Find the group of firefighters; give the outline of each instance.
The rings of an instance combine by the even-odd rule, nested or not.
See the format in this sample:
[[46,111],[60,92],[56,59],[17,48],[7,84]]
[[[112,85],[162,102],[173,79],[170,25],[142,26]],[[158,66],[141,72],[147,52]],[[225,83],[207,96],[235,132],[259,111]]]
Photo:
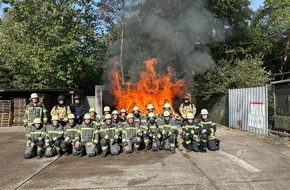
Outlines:
[[[195,121],[195,117],[196,108],[190,101],[189,96],[186,96],[179,108],[180,116],[176,115],[173,111],[169,103],[165,103],[161,114],[155,114],[153,105],[148,103],[147,107],[148,113],[141,113],[137,106],[134,107],[132,112],[128,114],[125,109],[111,111],[110,106],[105,106],[103,115],[99,118],[96,113],[94,108],[90,108],[87,114],[85,108],[81,103],[81,98],[77,95],[74,96],[74,103],[69,106],[65,105],[65,98],[62,94],[57,98],[58,104],[52,108],[50,113],[51,117],[51,124],[48,124],[47,117],[47,111],[36,93],[32,93],[30,98],[30,102],[26,107],[24,120],[26,131],[26,147],[23,158],[28,159],[37,156],[38,158],[45,157],[59,156],[72,154],[81,157],[85,155],[89,157],[93,157],[100,154],[103,158],[109,154],[117,155],[123,152],[128,154],[134,152],[139,152],[140,148],[144,146],[145,151],[152,150],[152,151],[165,150],[170,151],[173,155],[178,144],[177,139],[179,135],[182,137],[184,146],[187,152],[206,152],[208,149],[214,151],[219,149],[219,140],[215,138],[216,124],[210,119],[207,109],[202,109],[198,121]],[[177,117],[181,122],[181,132],[180,134],[175,120]]]

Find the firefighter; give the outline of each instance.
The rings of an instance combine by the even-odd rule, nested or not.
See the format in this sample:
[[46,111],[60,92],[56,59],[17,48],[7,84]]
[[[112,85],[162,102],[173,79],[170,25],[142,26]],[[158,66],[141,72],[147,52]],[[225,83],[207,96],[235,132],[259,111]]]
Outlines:
[[46,133],[45,144],[46,146],[45,157],[51,157],[57,154],[59,157],[63,154],[62,153],[60,146],[63,139],[63,127],[59,122],[59,118],[57,115],[53,115],[51,120],[52,122],[52,124],[48,125],[46,128]]
[[128,115],[126,110],[124,108],[120,110],[119,119],[122,123],[123,126],[126,122],[126,116]]
[[105,120],[105,115],[110,114],[111,114],[111,110],[109,106],[105,106],[103,110],[103,114],[100,118],[100,125],[103,125]]
[[[136,124],[137,122],[140,127],[142,122],[142,117],[141,112],[138,106],[134,106],[133,109],[132,113],[133,113],[134,121]],[[144,122],[145,124],[146,120],[146,118]]]
[[180,105],[179,109],[180,115],[181,113],[181,117],[184,121],[186,119],[187,113],[192,113],[195,117],[196,112],[196,108],[194,104],[192,103],[191,103],[190,99],[190,95],[188,94],[183,98],[183,103]]
[[113,110],[112,115],[112,121],[118,128],[122,128],[122,122],[120,121],[119,114],[117,110]]
[[164,118],[160,123],[160,125],[162,136],[162,145],[164,149],[168,151],[170,150],[172,154],[175,154],[176,143],[175,142],[177,139],[177,133],[178,135],[177,127],[175,124],[175,123],[170,117],[170,113],[169,111],[165,111],[163,114]]
[[36,155],[40,158],[43,156],[44,152],[43,153],[44,146],[45,132],[45,128],[42,123],[40,118],[35,118],[33,124],[28,130],[26,136],[26,148],[24,154],[24,158],[27,159],[34,157],[36,151]]
[[[148,118],[149,118],[146,126],[143,133],[145,144],[145,151],[149,150],[152,148],[153,151],[158,151],[160,147],[161,132],[159,128],[159,126],[156,120],[156,115],[152,112],[148,114]],[[146,135],[146,139],[145,137]]]
[[71,112],[70,107],[65,105],[65,96],[61,95],[57,97],[58,104],[53,107],[50,114],[51,114],[51,116],[56,115],[59,117],[59,121],[63,127],[64,126],[65,126],[67,121],[68,121],[67,115],[68,116]]
[[206,148],[207,148],[212,151],[219,150],[219,143],[220,141],[216,139],[215,134],[216,130],[216,126],[215,122],[212,121],[207,110],[206,109],[202,109],[200,114],[200,118],[198,122],[199,127],[201,128],[201,132],[200,136],[201,140],[200,147],[201,152],[206,152]]
[[104,157],[110,152],[112,156],[117,155],[118,155],[120,151],[119,141],[120,131],[121,130],[116,124],[112,122],[112,117],[110,114],[106,114],[108,115],[105,115],[105,122],[101,127],[100,131],[100,135],[101,141],[100,139],[101,147],[103,152],[102,152],[101,156]]
[[199,152],[199,141],[200,143],[199,134],[201,133],[201,129],[194,120],[194,116],[192,113],[188,113],[186,119],[182,124],[182,136],[187,153],[188,152],[192,151],[197,152]]
[[84,116],[84,122],[80,125],[79,130],[79,132],[81,140],[81,146],[75,150],[79,151],[79,157],[81,157],[86,153],[88,157],[93,157],[97,155],[99,151],[98,149],[99,137],[99,130],[98,130],[89,113],[86,113]]
[[86,111],[85,107],[82,105],[81,101],[81,97],[78,95],[76,95],[73,97],[74,103],[70,105],[71,112],[75,115],[76,121],[77,124],[81,124],[83,119],[83,117]]
[[68,117],[68,124],[65,125],[63,131],[64,129],[64,139],[61,144],[62,151],[64,152],[66,156],[70,154],[71,151],[73,155],[76,156],[78,155],[78,150],[77,152],[76,147],[78,148],[80,145],[80,136],[78,132],[79,128],[79,126],[76,122],[75,115],[73,114],[69,114]]
[[98,117],[96,112],[94,108],[90,108],[89,111],[90,117],[91,115],[92,120],[96,125],[99,129],[100,126],[100,121],[99,117]]
[[39,97],[38,97],[37,93],[32,93],[30,99],[30,103],[26,106],[25,110],[24,119],[24,126],[28,131],[30,127],[31,127],[33,123],[35,118],[40,118],[43,123],[46,124],[47,122],[47,111],[45,108],[44,104],[39,101]]
[[134,115],[132,114],[128,114],[127,117],[127,123],[123,126],[122,135],[122,140],[125,153],[132,153],[133,151],[137,153],[140,151],[138,150],[142,141],[142,132],[140,128],[139,122],[135,122],[134,119]]

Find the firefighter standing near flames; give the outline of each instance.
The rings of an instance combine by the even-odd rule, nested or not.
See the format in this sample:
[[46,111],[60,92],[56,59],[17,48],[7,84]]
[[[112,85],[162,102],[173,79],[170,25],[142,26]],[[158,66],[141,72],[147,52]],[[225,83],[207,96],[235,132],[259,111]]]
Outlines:
[[59,121],[62,126],[65,126],[68,120],[67,116],[71,113],[70,107],[65,105],[65,96],[63,95],[61,95],[57,97],[58,104],[53,107],[50,114],[52,115],[50,116],[55,116],[56,114],[59,118]]
[[[152,148],[153,151],[158,151],[160,147],[161,132],[159,128],[159,126],[156,120],[156,116],[154,113],[150,112],[148,115],[148,119],[149,118],[147,123],[145,127],[144,125],[143,132],[143,133],[145,144],[145,151],[149,150]],[[146,139],[145,137],[146,135]]]
[[176,143],[175,142],[177,139],[177,133],[178,135],[177,127],[175,124],[175,123],[170,117],[170,113],[169,111],[165,111],[163,114],[164,118],[160,123],[160,126],[162,134],[162,146],[163,146],[165,150],[169,151],[170,150],[172,154],[175,154]]
[[108,115],[105,115],[105,122],[101,127],[100,131],[100,135],[101,141],[100,139],[101,147],[103,152],[102,152],[101,156],[104,157],[110,152],[112,156],[117,155],[118,155],[120,151],[119,140],[121,129],[116,123],[112,122],[112,117],[110,114],[106,114]]
[[184,146],[185,146],[187,152],[193,151],[195,152],[199,152],[199,141],[200,143],[199,135],[201,132],[201,127],[197,125],[197,124],[194,120],[194,116],[192,113],[188,113],[186,119],[182,124],[182,137],[184,142]]
[[201,152],[206,152],[206,148],[207,148],[212,151],[219,150],[219,145],[220,141],[215,137],[216,127],[216,126],[215,122],[212,121],[207,110],[206,109],[202,109],[201,111],[200,118],[198,122],[198,126],[201,128],[201,132],[200,136],[201,140],[200,147]]
[[183,99],[183,103],[180,105],[179,110],[182,119],[185,120],[188,113],[192,113],[195,117],[196,112],[196,108],[194,104],[193,103],[192,104],[190,100],[190,96],[188,93]]
[[38,93],[32,93],[30,99],[30,103],[26,106],[25,110],[24,119],[24,126],[28,131],[33,124],[35,118],[40,118],[42,123],[46,124],[47,122],[47,111],[43,103],[39,102],[39,98],[37,94]]
[[80,96],[76,94],[73,98],[74,102],[74,103],[70,105],[71,112],[75,114],[76,122],[77,124],[81,124],[83,119],[83,117],[86,112],[86,110],[84,106],[81,102],[81,98]]
[[123,127],[122,134],[122,138],[123,146],[125,153],[132,153],[133,151],[137,153],[139,152],[139,147],[142,141],[142,133],[139,122],[136,122],[135,123],[133,114],[128,114],[127,117],[127,122]]

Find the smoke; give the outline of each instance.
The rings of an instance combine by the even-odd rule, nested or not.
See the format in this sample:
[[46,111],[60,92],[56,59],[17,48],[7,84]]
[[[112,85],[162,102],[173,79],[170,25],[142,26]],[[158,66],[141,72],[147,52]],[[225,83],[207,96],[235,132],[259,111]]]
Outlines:
[[[132,81],[137,80],[140,72],[145,69],[143,63],[146,59],[155,57],[160,59],[157,70],[161,74],[167,72],[167,67],[172,67],[175,71],[174,75],[176,79],[192,77],[202,73],[215,66],[215,64],[211,56],[207,45],[214,40],[222,39],[222,35],[216,33],[215,18],[206,8],[206,1],[198,0],[193,1],[183,0],[176,1],[162,0],[148,0],[144,1],[139,1],[132,6],[126,9],[126,17],[124,46],[123,63],[125,78]],[[120,41],[111,44],[109,50],[111,55],[119,56],[120,52]],[[110,63],[107,68],[111,68]]]

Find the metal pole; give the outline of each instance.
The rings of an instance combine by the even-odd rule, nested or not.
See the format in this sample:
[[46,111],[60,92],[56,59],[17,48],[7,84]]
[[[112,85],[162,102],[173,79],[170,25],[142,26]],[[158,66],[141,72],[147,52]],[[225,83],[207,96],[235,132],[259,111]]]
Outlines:
[[123,63],[123,53],[124,37],[124,21],[125,17],[124,19],[125,0],[122,0],[122,6],[121,21],[121,35],[120,50],[120,59],[119,63],[120,62],[121,78],[121,84],[124,85],[125,81],[124,83],[124,78]]

